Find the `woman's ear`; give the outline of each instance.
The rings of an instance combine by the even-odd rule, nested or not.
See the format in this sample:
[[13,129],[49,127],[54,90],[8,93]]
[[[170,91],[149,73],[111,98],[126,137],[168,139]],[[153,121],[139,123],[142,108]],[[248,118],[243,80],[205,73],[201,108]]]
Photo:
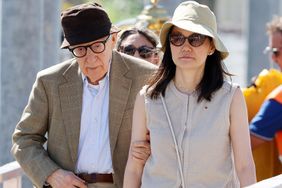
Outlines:
[[212,55],[215,51],[215,48],[214,43],[211,43],[210,51],[209,51],[208,55]]

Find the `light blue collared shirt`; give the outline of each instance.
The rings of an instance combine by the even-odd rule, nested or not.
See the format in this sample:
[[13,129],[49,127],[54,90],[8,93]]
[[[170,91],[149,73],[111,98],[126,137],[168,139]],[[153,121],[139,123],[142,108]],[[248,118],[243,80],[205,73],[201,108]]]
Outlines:
[[109,131],[109,71],[103,79],[99,81],[98,85],[93,85],[89,83],[85,75],[82,75],[83,79],[83,97],[82,104],[81,125],[79,142],[78,155],[78,159],[76,169],[76,173],[113,173],[112,161],[111,156],[110,146]]

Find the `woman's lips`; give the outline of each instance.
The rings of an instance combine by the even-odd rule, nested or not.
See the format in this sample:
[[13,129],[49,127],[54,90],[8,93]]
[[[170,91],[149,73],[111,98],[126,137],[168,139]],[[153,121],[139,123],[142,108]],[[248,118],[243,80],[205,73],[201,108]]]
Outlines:
[[182,56],[178,59],[195,59],[191,56]]

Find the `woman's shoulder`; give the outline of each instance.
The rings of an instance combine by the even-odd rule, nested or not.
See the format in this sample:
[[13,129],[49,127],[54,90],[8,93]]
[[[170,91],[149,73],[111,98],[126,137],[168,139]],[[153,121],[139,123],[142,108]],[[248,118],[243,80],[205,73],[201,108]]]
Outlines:
[[156,101],[154,102],[158,101],[159,97],[155,98],[151,96],[152,92],[154,89],[154,85],[152,86],[148,85],[144,85],[141,90],[140,90],[138,95],[142,97],[143,99],[144,97],[145,103],[149,103],[151,101]]
[[240,85],[236,83],[228,81],[224,81],[222,86],[221,89],[225,92],[235,92],[237,88],[240,88]]
[[222,86],[215,94],[214,92],[214,97],[216,98],[220,98],[222,100],[223,98],[229,101],[232,100],[232,99],[236,93],[241,92],[239,84],[228,81],[224,81]]
[[150,97],[149,96],[149,95],[152,90],[152,87],[149,87],[149,85],[144,85],[141,90],[140,89],[139,95],[144,97],[145,99]]

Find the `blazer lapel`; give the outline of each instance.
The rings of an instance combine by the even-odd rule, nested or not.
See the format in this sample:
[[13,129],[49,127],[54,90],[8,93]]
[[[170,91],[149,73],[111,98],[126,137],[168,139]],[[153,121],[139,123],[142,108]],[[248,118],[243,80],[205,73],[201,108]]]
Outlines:
[[110,83],[109,106],[109,128],[110,140],[111,152],[113,156],[113,152],[116,145],[117,138],[122,121],[122,119],[126,106],[130,92],[132,80],[131,79],[126,77],[126,73],[130,70],[122,58],[118,53],[114,52],[113,51],[113,56],[111,65],[110,76]]
[[68,140],[70,152],[74,164],[73,169],[75,166],[77,159],[78,146],[80,133],[80,129],[82,105],[82,99],[83,85],[80,70],[77,63],[74,61],[67,70],[63,74],[65,80],[66,81],[59,86],[59,93],[61,105],[63,119],[65,127],[65,132]]

